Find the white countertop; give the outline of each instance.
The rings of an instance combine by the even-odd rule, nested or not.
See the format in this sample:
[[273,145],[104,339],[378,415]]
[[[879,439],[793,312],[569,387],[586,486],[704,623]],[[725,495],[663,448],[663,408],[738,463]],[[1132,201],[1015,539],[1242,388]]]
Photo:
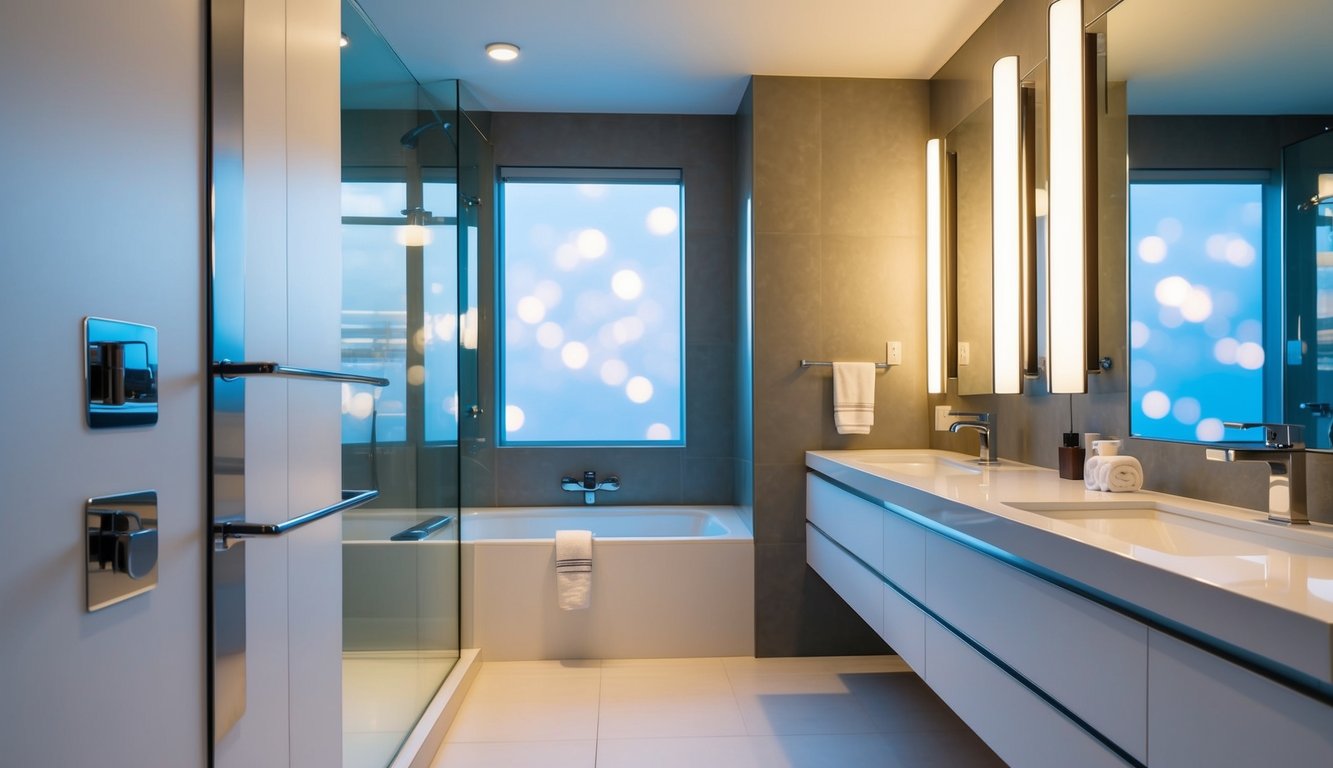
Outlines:
[[1064,480],[1053,470],[1006,461],[996,468],[977,467],[974,456],[928,449],[816,451],[806,452],[806,466],[866,495],[901,506],[934,522],[1054,572],[1168,626],[1178,628],[1242,655],[1253,654],[1328,684],[1333,683],[1333,525],[1289,527],[1267,522],[1265,513],[1152,492],[1110,493],[1086,490],[1082,481]]

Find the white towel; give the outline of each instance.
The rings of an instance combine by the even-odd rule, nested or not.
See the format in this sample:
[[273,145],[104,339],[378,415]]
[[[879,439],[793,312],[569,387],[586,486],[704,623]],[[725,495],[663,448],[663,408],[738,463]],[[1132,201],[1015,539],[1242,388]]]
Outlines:
[[587,530],[557,530],[555,540],[555,551],[558,606],[563,610],[579,610],[589,608],[590,602],[592,567],[592,532]]
[[1083,477],[1086,490],[1100,490],[1099,471],[1101,463],[1101,458],[1094,454],[1085,461]]
[[851,363],[833,362],[833,369],[833,408],[835,425],[839,434],[868,434],[874,422],[875,363],[857,362]]
[[1100,457],[1098,476],[1099,485],[1101,490],[1115,492],[1128,492],[1141,490],[1143,483],[1143,471],[1140,462],[1133,456],[1116,455]]

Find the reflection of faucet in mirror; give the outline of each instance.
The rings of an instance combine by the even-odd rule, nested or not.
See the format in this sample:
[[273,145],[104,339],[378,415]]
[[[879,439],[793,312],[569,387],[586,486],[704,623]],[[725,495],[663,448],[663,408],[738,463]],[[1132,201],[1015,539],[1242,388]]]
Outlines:
[[1206,460],[1229,462],[1259,462],[1267,464],[1269,488],[1267,511],[1269,521],[1287,524],[1308,524],[1304,470],[1304,447],[1301,425],[1227,422],[1224,426],[1235,429],[1263,428],[1264,432],[1263,447],[1245,448],[1210,448],[1205,451]]
[[986,412],[965,412],[951,411],[948,415],[952,417],[969,417],[975,420],[955,422],[949,426],[950,433],[957,433],[961,429],[974,429],[978,431],[979,439],[979,458],[977,463],[983,465],[994,465],[1000,463],[996,455],[994,432],[995,424],[991,421],[992,415]]
[[[1301,410],[1310,412],[1312,418],[1326,418],[1333,417],[1333,406],[1326,402],[1303,402],[1299,404]],[[1333,419],[1329,420],[1327,435],[1330,446],[1333,446]]]

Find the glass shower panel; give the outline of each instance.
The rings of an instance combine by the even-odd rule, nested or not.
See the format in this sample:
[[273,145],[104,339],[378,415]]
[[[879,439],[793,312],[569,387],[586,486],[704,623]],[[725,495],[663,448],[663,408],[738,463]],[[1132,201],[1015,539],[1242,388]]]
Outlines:
[[344,634],[344,767],[381,768],[390,764],[459,656],[458,455],[458,171],[456,82],[422,89],[353,0],[345,0],[342,23],[349,44],[343,49],[342,86],[343,212],[343,368],[390,378],[392,384],[378,393],[349,386],[343,396],[343,482],[381,491],[375,503],[343,518]]
[[1333,202],[1312,203],[1311,199],[1319,189],[1320,176],[1333,174],[1333,134],[1324,133],[1286,147],[1284,151],[1284,209],[1285,217],[1284,250],[1286,258],[1285,379],[1285,421],[1304,425],[1307,448],[1328,450],[1333,447]]

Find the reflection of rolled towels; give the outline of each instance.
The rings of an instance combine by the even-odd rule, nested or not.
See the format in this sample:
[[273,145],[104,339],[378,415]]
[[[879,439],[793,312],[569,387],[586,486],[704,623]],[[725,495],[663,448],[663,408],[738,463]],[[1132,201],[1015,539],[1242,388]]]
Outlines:
[[563,610],[577,610],[589,608],[590,598],[592,563],[592,533],[587,530],[557,530],[555,540],[555,547],[557,590],[559,608]]
[[1098,475],[1098,480],[1101,490],[1116,492],[1127,492],[1141,490],[1143,483],[1143,472],[1140,462],[1133,456],[1102,456],[1100,460]]
[[1101,490],[1098,479],[1101,462],[1100,457],[1094,455],[1088,458],[1085,463],[1083,478],[1087,490]]

